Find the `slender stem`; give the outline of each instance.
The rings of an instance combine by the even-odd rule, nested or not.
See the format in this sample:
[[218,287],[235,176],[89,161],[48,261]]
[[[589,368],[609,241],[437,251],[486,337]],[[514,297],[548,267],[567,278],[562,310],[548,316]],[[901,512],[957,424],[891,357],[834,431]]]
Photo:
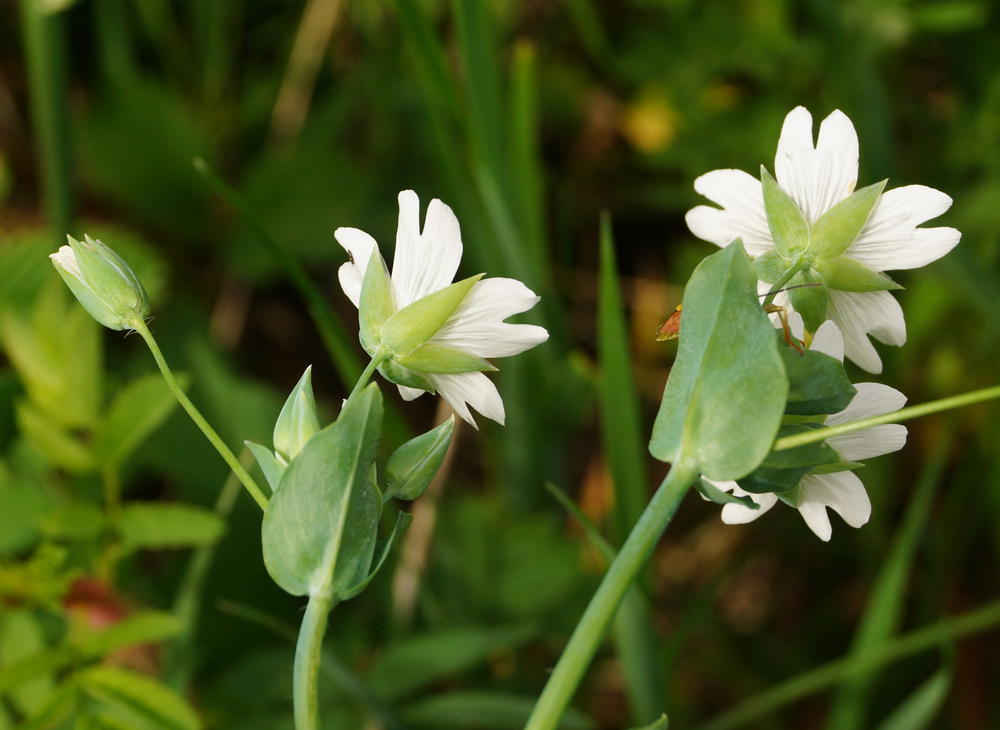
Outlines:
[[300,628],[296,649],[293,670],[293,701],[295,730],[319,730],[318,693],[318,677],[321,664],[323,639],[326,631],[328,615],[333,606],[332,597],[324,595],[312,595],[309,600]]
[[931,414],[961,407],[993,399],[1000,398],[1000,385],[905,408],[889,413],[834,426],[819,429],[778,439],[774,444],[773,451],[780,451],[822,441],[833,436],[857,431],[884,424],[896,423]]
[[391,358],[391,353],[387,352],[380,347],[376,352],[367,366],[360,376],[351,393],[349,398],[353,398],[366,385],[377,368],[381,363]]
[[775,283],[771,288],[763,302],[763,307],[772,304],[777,293],[806,265],[806,261],[801,256],[793,264]]
[[38,0],[20,0],[22,29],[29,80],[32,117],[41,170],[46,214],[49,224],[55,235],[57,245],[65,244],[65,236],[72,226],[73,208],[73,189],[71,158],[70,130],[66,101],[66,46],[63,14],[56,12],[46,12]]
[[940,645],[946,645],[964,636],[989,630],[1000,623],[1000,600],[980,608],[917,630],[884,644],[861,657],[849,656],[796,676],[747,700],[736,707],[701,726],[700,730],[730,730],[766,716],[778,708],[844,680],[900,659]]
[[526,725],[524,730],[552,730],[557,727],[564,712],[614,618],[620,604],[640,570],[675,513],[681,501],[697,474],[697,469],[688,464],[675,464],[640,517],[605,576],[572,635],[545,687]]
[[189,399],[177,383],[156,342],[144,321],[138,317],[129,323],[143,338],[149,347],[168,385],[176,398],[191,418],[220,454],[243,484],[262,510],[266,511],[268,503],[267,498],[253,479],[239,461]]

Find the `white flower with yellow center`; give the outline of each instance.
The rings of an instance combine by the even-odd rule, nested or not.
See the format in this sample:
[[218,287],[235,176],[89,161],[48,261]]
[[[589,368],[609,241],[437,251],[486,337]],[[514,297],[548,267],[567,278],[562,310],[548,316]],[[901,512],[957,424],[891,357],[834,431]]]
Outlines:
[[716,170],[696,178],[694,189],[721,207],[697,206],[686,214],[687,227],[698,237],[723,247],[740,237],[762,280],[775,279],[796,264],[797,277],[788,283],[819,283],[821,287],[799,289],[777,297],[776,303],[801,312],[814,332],[825,319],[833,320],[843,333],[847,357],[869,372],[881,372],[881,360],[867,336],[901,347],[906,338],[904,315],[889,290],[898,287],[881,271],[919,268],[943,256],[957,244],[961,234],[953,228],[917,228],[921,224],[944,213],[953,202],[947,194],[924,186],[912,185],[881,192],[884,183],[855,191],[858,174],[858,137],[849,118],[836,110],[821,123],[818,139],[814,146],[812,117],[804,107],[798,107],[786,116],[778,144],[774,180],[764,171],[760,180],[738,169]]
[[[409,352],[402,352],[379,368],[382,374],[397,384],[403,399],[411,400],[430,390],[438,392],[469,424],[476,426],[468,406],[503,425],[505,416],[503,402],[494,384],[480,371],[495,369],[485,360],[518,354],[549,339],[547,331],[536,325],[504,323],[504,319],[531,309],[540,298],[518,280],[506,278],[477,279],[467,280],[468,292],[439,328]],[[418,195],[409,190],[399,193],[399,218],[393,266],[388,282],[388,317],[451,286],[464,251],[459,224],[452,210],[438,199],[429,202],[423,232],[420,228]],[[382,261],[377,243],[369,234],[354,228],[338,228],[334,236],[349,254],[349,261],[340,268],[339,277],[344,293],[361,309],[362,290],[371,260]],[[378,319],[391,329],[392,320]]]

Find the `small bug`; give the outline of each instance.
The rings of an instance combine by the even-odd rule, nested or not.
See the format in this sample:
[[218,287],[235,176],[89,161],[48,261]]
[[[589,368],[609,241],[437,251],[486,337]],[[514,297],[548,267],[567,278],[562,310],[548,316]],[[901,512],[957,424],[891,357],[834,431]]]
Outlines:
[[352,252],[348,249],[347,251],[349,259],[350,264],[355,264],[355,260]]

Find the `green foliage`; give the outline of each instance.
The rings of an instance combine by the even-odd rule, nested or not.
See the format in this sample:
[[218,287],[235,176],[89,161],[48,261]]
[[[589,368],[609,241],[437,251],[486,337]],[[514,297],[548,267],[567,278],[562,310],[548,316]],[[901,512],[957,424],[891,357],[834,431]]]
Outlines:
[[710,479],[730,479],[743,477],[757,467],[769,452],[779,426],[788,386],[772,328],[757,299],[755,273],[739,241],[706,258],[691,277],[684,295],[684,334],[681,338],[677,360],[667,385],[650,441],[650,452],[660,461],[691,463]]
[[[496,692],[454,692],[434,696],[409,705],[403,710],[403,719],[417,727],[440,728],[482,728],[486,730],[517,730],[523,727],[535,702],[534,697]],[[557,726],[563,730],[592,730],[596,725],[580,712],[569,711]]]
[[392,352],[399,355],[407,355],[423,345],[435,334],[454,312],[465,298],[472,286],[482,278],[482,273],[452,284],[409,304],[390,316],[383,325],[378,336],[378,342],[382,343]]
[[125,550],[199,547],[211,545],[218,541],[224,532],[224,523],[211,511],[192,505],[178,504],[129,502],[123,506],[118,521],[118,529]]
[[789,382],[789,390],[785,407],[785,414],[801,416],[824,416],[842,411],[851,401],[857,392],[847,375],[842,362],[824,353],[812,349],[800,353],[790,347],[784,346],[778,348]]
[[394,498],[406,500],[413,500],[419,497],[427,488],[440,468],[450,445],[455,425],[455,419],[452,415],[448,420],[426,433],[407,442],[394,451],[386,463],[384,482],[384,499]]

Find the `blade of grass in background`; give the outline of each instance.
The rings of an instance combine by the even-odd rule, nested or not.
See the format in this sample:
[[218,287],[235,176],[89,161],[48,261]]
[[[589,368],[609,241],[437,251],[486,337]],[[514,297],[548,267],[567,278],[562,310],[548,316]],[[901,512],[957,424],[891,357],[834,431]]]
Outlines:
[[[903,523],[874,583],[864,615],[855,633],[850,656],[860,661],[891,638],[898,630],[902,617],[909,579],[920,542],[925,533],[933,499],[945,465],[953,445],[957,419],[951,416],[922,470],[921,476],[911,496]],[[878,673],[873,671],[859,674],[843,684],[837,693],[827,726],[831,730],[857,730],[869,726],[865,721],[865,707],[878,679]]]
[[70,130],[67,105],[66,44],[63,14],[57,9],[51,10],[38,0],[20,0],[22,34],[29,80],[29,94],[37,157],[41,174],[45,213],[57,246],[63,245],[67,234],[71,232],[73,220],[73,187]]
[[[600,255],[601,259],[597,330],[600,371],[599,392],[602,442],[614,489],[614,533],[619,544],[630,532],[648,502],[648,477],[645,466],[646,452],[641,423],[639,401],[634,382],[628,336],[619,281],[610,216],[606,213],[601,216]],[[641,724],[653,722],[665,709],[664,687],[657,639],[648,605],[638,597],[638,588],[633,586],[629,594],[637,597],[623,605],[618,614],[613,629],[624,674],[634,722]]]
[[922,730],[930,724],[940,711],[944,704],[951,684],[951,667],[945,667],[937,672],[916,690],[884,721],[875,730]]

